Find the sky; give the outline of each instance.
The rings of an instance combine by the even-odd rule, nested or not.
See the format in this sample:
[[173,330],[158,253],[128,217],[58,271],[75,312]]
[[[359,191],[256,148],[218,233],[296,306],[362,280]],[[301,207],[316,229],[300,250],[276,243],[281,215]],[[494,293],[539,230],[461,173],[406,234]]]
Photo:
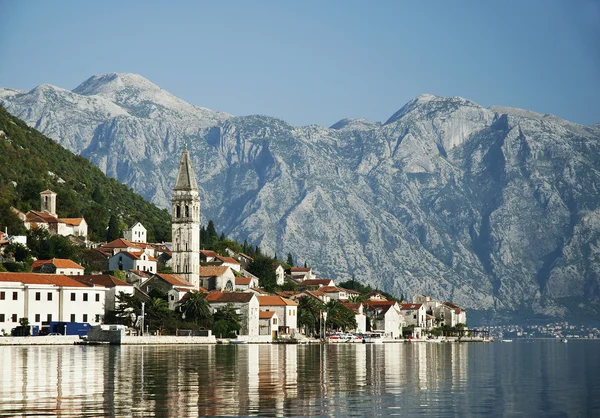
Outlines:
[[0,86],[29,90],[42,83],[73,89],[92,75],[113,72],[138,73],[173,94],[193,104],[238,115],[260,114],[279,117],[295,125],[315,124],[329,126],[346,117],[384,121],[415,96],[426,93],[442,96],[461,96],[485,106],[504,105],[552,114],[582,124],[600,123],[600,0],[414,1],[270,1],[105,1],[99,2],[63,1],[59,2],[0,0]]

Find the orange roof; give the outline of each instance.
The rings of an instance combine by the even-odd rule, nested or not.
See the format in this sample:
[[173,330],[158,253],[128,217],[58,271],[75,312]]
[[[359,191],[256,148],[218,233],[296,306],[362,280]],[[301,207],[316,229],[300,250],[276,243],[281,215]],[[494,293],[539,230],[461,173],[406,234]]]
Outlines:
[[39,194],[58,194],[48,189],[44,191]]
[[361,305],[363,304],[361,303],[354,303],[342,301],[341,303],[347,308],[350,310],[351,310],[356,313],[358,313]]
[[235,284],[238,285],[250,285],[250,284],[252,280],[251,278],[239,277],[235,279]]
[[27,212],[26,217],[26,221],[32,223],[30,222],[39,223],[57,223],[58,219],[55,217],[47,213],[38,211],[30,210],[32,211]]
[[422,304],[411,304],[405,303],[407,304],[400,304],[400,309],[403,310],[417,310],[421,308]]
[[189,282],[182,276],[175,274],[158,273],[153,277],[157,277],[170,284],[174,286],[175,287],[194,287],[194,285]]
[[291,300],[278,296],[258,296],[259,304],[262,306],[297,306],[298,304]]
[[216,258],[224,263],[227,263],[240,265],[240,263],[232,257],[218,256]]
[[450,302],[444,302],[443,305],[445,305],[450,308],[455,310],[455,313],[459,314],[460,313],[463,311],[464,311],[464,309]]
[[333,293],[344,292],[345,290],[346,289],[341,289],[334,286],[324,286],[319,288],[319,291],[323,293]]
[[[140,260],[142,255],[145,253],[141,251],[139,252],[132,252],[122,251],[117,253],[113,256],[113,257],[117,255],[124,255],[128,256],[128,257],[136,260]],[[147,255],[148,259],[148,261],[156,261],[156,258],[153,257],[149,255]]]
[[66,287],[88,287],[90,286],[79,282],[64,275],[28,273],[10,273],[0,272],[0,282],[15,282],[27,284],[31,284],[52,285]]
[[303,281],[298,284],[298,286],[330,286],[330,284],[334,281],[330,279],[309,279]]
[[81,275],[67,276],[79,282],[87,284],[100,285],[106,287],[124,286],[133,287],[132,285],[117,278],[111,275],[101,274],[103,275]]
[[291,267],[291,272],[307,272],[311,271],[311,268],[307,267]]
[[215,251],[209,250],[200,250],[200,253],[205,256],[208,257],[215,257],[215,259],[218,255]]
[[59,222],[64,223],[70,225],[79,226],[82,222],[85,219],[83,218],[59,218]]
[[226,273],[229,268],[228,266],[201,266],[199,276],[202,277],[217,277],[222,275]]
[[275,314],[275,312],[273,311],[259,311],[259,319],[271,319]]
[[250,301],[254,295],[253,293],[233,292],[209,292],[206,297],[207,302],[224,303],[246,303]]
[[387,306],[392,306],[396,304],[398,302],[393,301],[373,300],[369,300],[362,303],[366,306],[378,307]]
[[55,258],[50,260],[38,260],[32,263],[32,270],[40,268],[44,265],[48,265],[49,264],[53,265],[57,268],[84,269],[84,267],[68,259],[59,259]]
[[125,239],[121,238],[115,240],[108,243],[102,245],[103,248],[126,248],[130,247],[135,248],[143,248],[141,244],[139,243],[134,243]]

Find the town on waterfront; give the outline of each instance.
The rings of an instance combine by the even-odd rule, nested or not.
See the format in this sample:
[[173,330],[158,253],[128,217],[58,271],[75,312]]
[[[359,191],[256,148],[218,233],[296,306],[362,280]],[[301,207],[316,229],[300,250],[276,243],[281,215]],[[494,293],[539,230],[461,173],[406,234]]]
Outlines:
[[[448,301],[439,301],[429,296],[417,294],[409,301],[372,288],[353,279],[340,282],[318,277],[310,266],[295,266],[292,254],[285,261],[261,253],[261,249],[229,240],[222,234],[219,238],[211,221],[206,228],[200,226],[200,202],[197,183],[187,147],[182,153],[172,198],[172,242],[147,243],[147,229],[139,222],[121,232],[117,226],[109,225],[108,236],[117,233],[121,236],[106,242],[93,242],[88,239],[86,218],[60,218],[56,211],[58,194],[50,190],[40,192],[40,209],[24,213],[12,207],[14,215],[22,221],[28,235],[11,235],[5,230],[1,237],[2,259],[4,272],[0,272],[0,329],[3,336],[24,337],[41,337],[22,340],[30,344],[43,343],[42,336],[78,335],[90,342],[116,342],[110,335],[118,334],[117,343],[136,342],[135,337],[155,336],[154,342],[290,342],[309,341],[350,342],[373,342],[436,339],[482,341],[487,339],[488,331],[467,329],[466,310]],[[80,264],[71,258],[59,258],[59,252],[76,254],[75,245],[86,249]],[[44,252],[43,247],[54,247],[54,255],[48,259],[33,259]]]

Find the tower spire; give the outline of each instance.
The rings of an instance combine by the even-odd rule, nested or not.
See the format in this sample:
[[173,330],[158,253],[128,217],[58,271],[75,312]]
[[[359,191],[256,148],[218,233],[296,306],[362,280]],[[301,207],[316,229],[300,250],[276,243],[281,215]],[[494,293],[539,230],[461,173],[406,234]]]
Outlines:
[[198,190],[198,188],[189,153],[187,149],[187,143],[181,157],[178,174],[174,190]]

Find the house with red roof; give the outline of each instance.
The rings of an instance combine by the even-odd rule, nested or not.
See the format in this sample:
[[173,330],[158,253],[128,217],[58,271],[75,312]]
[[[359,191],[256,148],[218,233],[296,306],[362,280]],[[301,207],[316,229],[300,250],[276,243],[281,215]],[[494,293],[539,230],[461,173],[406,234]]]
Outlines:
[[241,328],[238,335],[259,336],[259,303],[256,295],[250,292],[224,292],[214,291],[208,293],[206,297],[207,301],[213,309],[213,312],[230,304],[241,317]]
[[103,274],[97,275],[75,275],[69,277],[75,280],[86,285],[101,286],[106,288],[104,308],[106,313],[117,310],[116,297],[122,292],[126,294],[133,295],[134,293],[134,286],[111,275]]
[[184,275],[177,274],[157,273],[140,285],[140,289],[147,294],[156,289],[167,294],[169,309],[174,310],[179,301],[183,298],[185,294],[191,291],[199,291],[199,287],[187,281]]
[[297,313],[298,303],[286,298],[279,296],[258,296],[258,299],[261,311],[271,311],[276,312],[279,320],[278,334],[295,334],[297,327]]
[[147,272],[152,274],[157,272],[157,260],[155,258],[144,251],[118,251],[108,259],[108,270],[119,270],[123,271],[138,270]]
[[241,265],[240,262],[235,259],[231,257],[228,257],[217,255],[217,257],[212,261],[219,264],[217,265],[229,267],[233,270],[239,273],[241,269]]
[[106,287],[90,283],[85,284],[61,274],[7,273],[1,272],[0,277],[0,329],[8,333],[13,328],[19,325],[19,319],[28,317],[30,324],[41,326],[44,321],[84,322],[94,325],[102,322],[105,312],[104,307],[105,303]]
[[229,266],[200,266],[199,279],[199,285],[211,291],[213,290],[226,291],[234,291],[235,287],[235,275]]
[[402,315],[403,321],[406,325],[413,325],[417,327],[421,327],[425,328],[427,326],[426,317],[426,309],[424,304],[407,303],[403,303],[399,305],[400,307],[400,311]]
[[372,330],[375,331],[382,331],[385,337],[392,339],[397,339],[402,337],[402,332],[403,324],[398,303],[394,301],[367,301],[363,303],[365,315],[369,318]]
[[236,277],[235,280],[235,289],[239,291],[246,291],[252,288],[256,287],[256,283],[255,283],[253,278],[241,277]]
[[335,287],[335,282],[331,279],[308,279],[298,282],[298,287],[301,288],[312,288],[314,289],[319,288],[325,286],[331,287]]
[[259,335],[270,335],[273,339],[277,338],[278,334],[278,325],[279,320],[276,312],[272,311],[259,311]]
[[291,267],[287,272],[289,275],[290,279],[298,283],[307,280],[316,279],[315,275],[310,267]]
[[62,274],[67,276],[72,275],[83,275],[85,270],[83,266],[80,265],[69,259],[64,259],[54,258],[50,260],[38,260],[34,261],[31,267],[34,273]]
[[79,218],[59,218],[56,212],[56,204],[57,194],[50,190],[46,190],[40,193],[41,203],[41,211],[31,210],[25,214],[25,218],[24,225],[26,229],[33,229],[40,228],[47,229],[50,233],[65,236],[71,236],[80,237],[87,241],[88,228],[87,223],[83,217]]
[[364,308],[363,303],[359,302],[354,302],[342,301],[341,303],[348,309],[355,314],[355,319],[357,324],[357,328],[352,332],[361,333],[366,333],[366,317],[364,313]]

